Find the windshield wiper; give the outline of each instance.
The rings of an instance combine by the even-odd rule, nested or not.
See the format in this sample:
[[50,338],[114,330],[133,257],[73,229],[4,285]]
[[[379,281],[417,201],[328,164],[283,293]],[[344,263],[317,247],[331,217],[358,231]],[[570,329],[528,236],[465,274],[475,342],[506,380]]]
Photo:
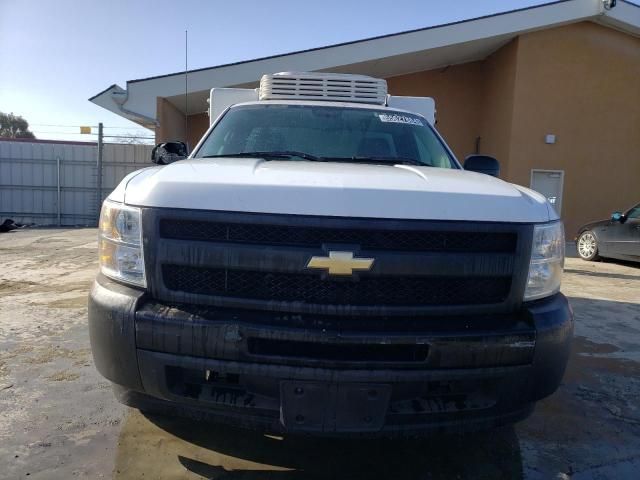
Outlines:
[[241,157],[262,158],[266,160],[275,159],[290,159],[296,157],[313,161],[319,161],[323,159],[307,153],[296,151],[288,151],[265,151],[245,152],[229,154],[211,155],[206,155],[200,158],[213,158],[236,157]]
[[323,157],[319,160],[334,162],[347,162],[345,163],[354,162],[373,163],[380,164],[399,164],[421,166],[428,166],[428,165],[415,159],[408,157],[377,156],[376,156],[354,156],[350,157]]
[[207,155],[199,158],[212,158],[241,157],[262,158],[266,160],[279,159],[291,159],[297,157],[305,160],[327,162],[339,162],[350,163],[355,162],[385,164],[399,164],[421,166],[429,166],[417,160],[409,157],[375,156],[328,157],[320,157],[303,152],[286,150],[287,151],[264,151],[244,152],[227,154]]

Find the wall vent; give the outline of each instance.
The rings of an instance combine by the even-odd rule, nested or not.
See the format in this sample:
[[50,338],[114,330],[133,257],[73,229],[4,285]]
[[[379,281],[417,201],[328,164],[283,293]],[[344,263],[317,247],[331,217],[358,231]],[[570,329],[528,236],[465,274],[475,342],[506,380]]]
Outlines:
[[363,103],[385,105],[387,96],[387,84],[385,80],[361,75],[326,73],[302,73],[285,72],[262,76],[260,83],[259,100],[278,100],[282,99],[291,100],[332,101]]

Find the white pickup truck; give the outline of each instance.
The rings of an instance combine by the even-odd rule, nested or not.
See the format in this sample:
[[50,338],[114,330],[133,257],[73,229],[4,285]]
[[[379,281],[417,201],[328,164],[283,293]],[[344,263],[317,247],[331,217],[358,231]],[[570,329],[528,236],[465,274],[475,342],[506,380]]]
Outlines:
[[265,74],[258,89],[212,89],[210,106],[211,126],[189,157],[182,142],[161,143],[153,151],[155,166],[129,174],[104,202],[100,223],[100,271],[89,297],[90,336],[96,367],[112,384],[121,402],[143,409],[232,423],[271,432],[323,435],[412,435],[436,431],[482,429],[526,418],[536,401],[553,393],[561,381],[569,354],[574,319],[566,298],[559,292],[564,259],[563,225],[543,195],[498,179],[498,161],[488,156],[469,156],[463,167],[435,129],[435,104],[430,98],[388,96],[385,81],[363,76],[309,73]]

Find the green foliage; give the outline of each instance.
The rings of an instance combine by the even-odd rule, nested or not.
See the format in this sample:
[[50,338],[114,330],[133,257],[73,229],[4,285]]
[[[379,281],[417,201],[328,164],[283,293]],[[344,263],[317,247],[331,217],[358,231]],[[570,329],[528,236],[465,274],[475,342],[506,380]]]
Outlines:
[[5,138],[22,138],[35,139],[35,135],[29,130],[29,124],[23,117],[14,115],[13,113],[5,114],[7,113],[0,112],[0,137]]

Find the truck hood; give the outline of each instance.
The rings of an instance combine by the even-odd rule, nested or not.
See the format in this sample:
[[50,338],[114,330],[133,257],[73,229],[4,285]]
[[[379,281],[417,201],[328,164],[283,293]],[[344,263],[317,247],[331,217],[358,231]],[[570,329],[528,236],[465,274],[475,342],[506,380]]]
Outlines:
[[345,217],[520,222],[545,222],[557,218],[543,196],[523,187],[516,186],[493,177],[468,171],[415,166],[295,161],[268,161],[252,158],[217,158],[213,159],[187,159],[167,166],[147,168],[127,176],[109,198],[134,206]]

